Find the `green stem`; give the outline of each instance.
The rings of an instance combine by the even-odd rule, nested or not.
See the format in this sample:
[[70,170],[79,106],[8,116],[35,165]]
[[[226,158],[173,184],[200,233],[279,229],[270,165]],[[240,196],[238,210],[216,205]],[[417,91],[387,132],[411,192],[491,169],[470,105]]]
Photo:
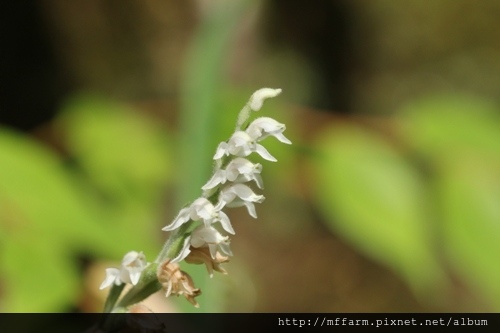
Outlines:
[[125,286],[124,282],[123,284],[117,285],[113,284],[106,300],[104,307],[104,312],[111,312],[115,306],[115,305]]
[[247,123],[251,113],[251,109],[248,103],[242,108],[238,116],[236,127],[236,131],[244,130],[246,126],[243,126]]

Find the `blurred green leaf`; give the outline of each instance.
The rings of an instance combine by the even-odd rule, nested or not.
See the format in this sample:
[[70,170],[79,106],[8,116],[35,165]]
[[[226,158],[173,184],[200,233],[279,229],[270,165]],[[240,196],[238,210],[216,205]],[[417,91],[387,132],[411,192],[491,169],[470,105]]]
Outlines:
[[7,282],[4,307],[5,311],[53,311],[60,310],[78,295],[75,278],[75,267],[66,259],[79,250],[83,248],[98,250],[103,248],[107,241],[106,232],[92,206],[86,205],[86,199],[79,191],[76,181],[63,167],[56,154],[22,135],[5,129],[0,129],[0,202],[0,229],[2,234],[1,253],[2,269]]
[[163,234],[158,223],[164,213],[165,187],[172,177],[171,144],[172,140],[163,124],[119,102],[89,94],[79,94],[68,100],[59,119],[58,124],[65,135],[70,153],[87,176],[89,184],[95,186],[91,190],[99,200],[99,205],[105,216],[109,234],[113,239],[107,250],[108,255],[115,256],[119,252],[117,259],[130,250],[143,251],[149,260],[153,260],[160,248]]
[[442,245],[456,270],[474,290],[479,290],[484,299],[489,299],[495,310],[500,309],[500,288],[498,282],[500,278],[500,268],[497,262],[500,255],[500,175],[500,116],[498,107],[487,101],[471,97],[447,95],[423,99],[405,108],[402,113],[403,132],[407,139],[431,167],[430,171],[436,185],[439,210],[442,214]]
[[318,145],[320,156],[315,162],[316,175],[315,196],[320,209],[327,218],[328,225],[334,232],[339,233],[368,255],[386,264],[402,275],[417,292],[437,291],[444,283],[442,272],[430,246],[430,232],[426,222],[426,209],[425,190],[418,174],[406,160],[399,155],[387,144],[376,136],[353,126],[330,128],[320,139]]
[[453,266],[468,283],[493,305],[494,312],[500,310],[500,266],[498,262],[500,255],[500,164],[489,164],[480,159],[463,157],[460,161],[448,163],[440,169],[440,176],[437,180],[437,187],[441,204],[443,223],[443,245]]
[[2,252],[0,259],[2,266],[2,274],[5,278],[6,292],[1,306],[4,311],[13,312],[55,312],[67,310],[76,303],[80,294],[81,286],[80,277],[74,263],[74,259],[70,255],[61,240],[54,237],[47,233],[11,234],[2,245]]
[[500,119],[499,108],[493,104],[477,98],[453,95],[425,98],[409,105],[402,110],[403,133],[419,152],[427,157],[437,161],[465,153],[481,154],[495,159],[500,160]]
[[169,178],[171,165],[169,140],[165,128],[153,120],[117,102],[91,95],[82,94],[69,99],[64,108],[60,123],[67,139],[67,144],[72,154],[98,187],[114,200],[127,200],[157,203],[158,197]]

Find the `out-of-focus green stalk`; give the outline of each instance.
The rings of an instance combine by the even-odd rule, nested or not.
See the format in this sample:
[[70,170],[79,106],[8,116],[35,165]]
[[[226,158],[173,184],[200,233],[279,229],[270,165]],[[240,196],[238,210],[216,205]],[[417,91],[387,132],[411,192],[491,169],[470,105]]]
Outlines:
[[180,139],[178,158],[178,168],[182,173],[182,177],[178,183],[180,187],[177,191],[177,206],[182,207],[186,202],[194,200],[200,195],[200,188],[209,178],[212,167],[212,157],[218,144],[214,140],[213,130],[218,120],[227,115],[220,114],[216,108],[216,102],[219,89],[225,80],[223,76],[223,66],[226,60],[231,37],[246,10],[255,5],[256,1],[238,1],[222,2],[209,13],[201,23],[193,40],[187,59],[182,89],[181,102],[180,125],[179,129]]
[[[231,38],[244,13],[259,2],[246,0],[223,2],[212,8],[211,12],[207,14],[197,30],[188,54],[182,87],[179,132],[179,139],[177,159],[177,167],[179,171],[178,186],[176,193],[176,207],[181,207],[200,196],[201,192],[201,186],[209,179],[213,162],[212,158],[218,143],[215,139],[214,132],[215,125],[226,115],[218,113],[216,106],[217,96],[224,80],[223,73],[223,66],[226,60]],[[208,303],[201,310],[212,312],[221,311],[223,306],[220,294],[216,295],[215,290],[207,290],[209,278],[207,274],[203,281],[196,279],[196,285],[203,290],[203,297]],[[193,308],[183,306],[182,310],[190,312]],[[180,239],[179,235],[172,234],[173,239]],[[173,252],[169,249],[165,249],[168,253]]]

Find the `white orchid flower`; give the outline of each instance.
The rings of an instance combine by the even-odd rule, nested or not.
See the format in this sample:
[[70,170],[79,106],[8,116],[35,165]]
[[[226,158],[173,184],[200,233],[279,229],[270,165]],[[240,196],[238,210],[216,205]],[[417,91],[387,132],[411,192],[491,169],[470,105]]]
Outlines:
[[142,272],[147,265],[144,254],[142,252],[130,251],[123,257],[121,265],[119,269],[115,268],[106,268],[106,276],[99,289],[103,289],[112,285],[112,284],[119,285],[123,283],[129,283],[133,285],[137,284],[140,278]]
[[264,139],[269,136],[273,136],[277,138],[281,142],[287,144],[293,143],[283,135],[283,131],[287,128],[284,124],[280,123],[273,119],[268,117],[261,117],[256,119],[250,124],[246,130],[246,132],[253,140],[260,141]]
[[221,209],[224,207],[237,207],[246,206],[248,212],[252,217],[257,218],[254,203],[261,203],[265,199],[263,195],[258,195],[253,192],[251,188],[246,185],[238,183],[236,183],[226,186],[220,191],[219,198],[219,203],[216,205]]
[[225,184],[227,181],[239,183],[250,181],[255,181],[258,187],[262,189],[263,187],[263,183],[262,178],[260,174],[262,170],[262,165],[258,163],[253,163],[246,159],[241,157],[236,157],[227,165],[225,169],[220,169],[216,171],[212,177],[202,188],[204,190],[208,190],[213,188],[221,184]]
[[243,131],[236,131],[227,142],[221,142],[217,148],[216,152],[213,158],[215,161],[225,156],[231,155],[239,157],[245,157],[249,155],[253,152],[257,153],[263,158],[269,161],[277,161],[263,146],[259,144],[247,133]]
[[220,222],[223,228],[229,233],[234,234],[234,230],[227,215],[218,208],[217,208],[207,199],[202,197],[197,199],[188,207],[183,208],[172,222],[172,223],[166,226],[161,230],[166,231],[170,231],[176,229],[183,224],[190,220],[197,221],[202,220],[207,227],[214,223]]
[[215,228],[210,226],[208,227],[201,225],[196,228],[191,234],[190,243],[194,248],[198,248],[207,246],[209,249],[211,257],[215,259],[218,248],[223,255],[233,256],[229,246],[229,236],[222,236]]

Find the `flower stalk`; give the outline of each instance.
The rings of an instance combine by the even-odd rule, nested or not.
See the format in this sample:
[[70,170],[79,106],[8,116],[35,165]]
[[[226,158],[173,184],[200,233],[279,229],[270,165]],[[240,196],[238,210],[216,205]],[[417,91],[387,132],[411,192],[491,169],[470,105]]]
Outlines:
[[[195,298],[201,294],[201,290],[195,287],[193,279],[185,272],[180,270],[178,263],[182,261],[192,264],[204,264],[211,278],[214,271],[226,274],[222,264],[227,262],[232,255],[229,236],[224,234],[234,235],[235,231],[228,216],[223,210],[235,207],[245,207],[251,217],[257,218],[255,204],[263,202],[265,196],[254,193],[250,185],[255,185],[259,190],[264,188],[261,176],[262,164],[249,161],[248,156],[254,153],[264,159],[273,162],[278,161],[259,143],[271,135],[284,144],[292,144],[283,134],[286,126],[267,116],[250,121],[251,112],[261,110],[265,100],[281,94],[281,89],[263,88],[255,92],[240,112],[237,121],[235,131],[228,140],[219,144],[213,157],[214,169],[211,178],[201,188],[202,192],[201,196],[181,209],[175,218],[161,230],[171,233],[153,264],[147,263],[142,253],[131,251],[125,255],[120,268],[108,268],[101,289],[112,286],[105,305],[104,312],[120,311],[143,300],[153,293],[163,288],[166,297],[182,295],[195,306],[199,306]],[[119,300],[125,284],[132,284],[132,288]]]

